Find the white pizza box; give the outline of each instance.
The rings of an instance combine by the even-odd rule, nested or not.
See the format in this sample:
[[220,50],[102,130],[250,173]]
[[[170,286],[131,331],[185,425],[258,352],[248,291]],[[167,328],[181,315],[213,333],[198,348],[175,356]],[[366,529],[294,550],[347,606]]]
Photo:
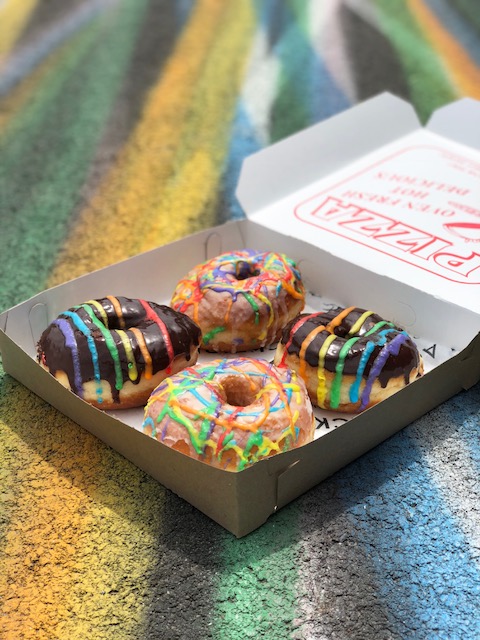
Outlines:
[[[280,508],[442,402],[480,381],[480,102],[463,99],[438,110],[423,128],[409,104],[389,94],[383,94],[253,155],[244,162],[237,193],[248,218],[209,229],[45,291],[0,314],[0,347],[6,372],[239,538],[260,526]],[[109,294],[143,298],[168,305],[175,284],[192,266],[219,253],[246,247],[283,252],[298,263],[308,290],[307,309],[326,309],[332,304],[366,307],[403,326],[416,340],[425,360],[425,375],[395,395],[356,416],[316,410],[317,428],[315,441],[297,450],[277,455],[236,473],[217,469],[172,450],[141,432],[143,409],[103,413],[64,388],[35,362],[36,342],[48,323],[68,307]],[[273,348],[253,355],[272,360]]]

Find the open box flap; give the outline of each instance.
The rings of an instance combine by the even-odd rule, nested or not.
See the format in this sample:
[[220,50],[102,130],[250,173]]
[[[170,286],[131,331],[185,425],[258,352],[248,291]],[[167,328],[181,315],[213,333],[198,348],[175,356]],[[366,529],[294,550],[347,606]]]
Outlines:
[[[241,173],[237,194],[247,216],[259,224],[288,236],[304,240],[335,256],[347,259],[351,263],[412,287],[426,294],[480,314],[480,155],[477,143],[480,129],[480,103],[473,100],[461,100],[445,107],[435,114],[427,128],[421,127],[410,105],[389,94],[383,94],[308,129],[246,159]],[[467,130],[471,130],[473,143],[467,146]]]
[[383,93],[356,106],[274,144],[246,158],[243,163],[236,193],[247,217],[251,217],[262,208],[328,175],[372,151],[419,128],[419,122],[412,105],[388,93]]
[[479,122],[480,114],[480,103],[470,98],[464,98],[453,103],[440,108],[433,113],[426,126],[427,129],[440,135],[466,145],[480,150],[480,126]]

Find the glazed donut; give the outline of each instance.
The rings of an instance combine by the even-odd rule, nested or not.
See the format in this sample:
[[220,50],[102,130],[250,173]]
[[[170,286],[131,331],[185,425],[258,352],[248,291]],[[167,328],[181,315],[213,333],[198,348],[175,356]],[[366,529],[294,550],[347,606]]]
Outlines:
[[166,378],[154,391],[147,403],[143,425],[144,432],[168,446],[196,459],[228,471],[239,471],[264,458],[309,443],[313,438],[315,426],[312,407],[303,382],[294,372],[285,368],[279,369],[265,360],[238,357],[227,359],[216,359],[209,363],[186,368],[176,375]]
[[188,315],[201,327],[203,335],[202,347],[208,351],[230,353],[242,352],[267,346],[277,341],[285,324],[303,310],[305,293],[300,274],[294,262],[282,254],[262,252],[248,249],[223,254],[194,268],[178,283],[170,303],[173,308]]
[[92,300],[64,311],[45,329],[37,345],[37,356],[39,363],[65,386],[91,404],[103,410],[144,406],[152,390],[167,376],[196,361],[201,337],[200,329],[186,316],[167,307],[143,300],[108,296],[97,300]]
[[286,326],[276,351],[274,361],[277,366],[284,366],[294,369],[305,382],[312,403],[320,408],[352,413],[362,411],[388,397],[423,374],[423,360],[415,344],[406,332],[373,312],[355,307],[336,308],[324,313],[301,314]]

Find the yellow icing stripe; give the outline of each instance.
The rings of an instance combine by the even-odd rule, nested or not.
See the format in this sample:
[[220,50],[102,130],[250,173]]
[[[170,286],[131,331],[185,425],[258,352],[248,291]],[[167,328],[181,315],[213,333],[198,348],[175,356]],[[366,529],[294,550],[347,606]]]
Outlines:
[[452,82],[459,93],[474,98],[480,98],[480,69],[457,40],[445,29],[425,2],[417,0],[408,0],[408,8],[419,24],[424,34],[430,41],[435,49],[450,77]]
[[1,64],[14,46],[22,32],[33,11],[38,3],[38,0],[5,0],[0,6],[0,70]]
[[356,322],[351,328],[347,335],[348,336],[355,336],[359,331],[362,326],[369,316],[373,314],[375,312],[371,311],[365,311],[359,318]]
[[[269,327],[273,324],[275,316],[272,303],[271,302],[266,296],[259,292],[256,292],[256,297],[265,304],[268,309],[269,313],[269,317],[267,325],[267,327]],[[266,336],[266,332],[265,330],[265,334]]]
[[152,246],[169,242],[196,229],[214,224],[215,197],[228,146],[230,126],[243,76],[243,71],[255,27],[255,16],[250,2],[226,3],[215,0],[201,0],[195,4],[188,22],[156,84],[151,90],[137,126],[87,208],[81,212],[49,281],[50,285],[90,271],[92,252],[99,267],[107,265]]
[[335,334],[331,334],[331,335],[327,337],[321,348],[319,352],[318,373],[317,401],[319,406],[323,408],[325,399],[327,392],[326,384],[325,371],[324,367],[326,354],[330,345],[337,337]]
[[152,360],[147,347],[144,336],[139,329],[134,327],[129,329],[134,335],[136,337],[139,348],[143,356],[145,363],[145,379],[148,380],[152,378],[153,373],[152,364]]
[[130,380],[135,381],[138,377],[138,373],[134,356],[131,344],[128,336],[125,331],[121,330],[117,330],[116,332],[119,336],[121,340],[124,347],[128,363],[128,371]]
[[106,312],[102,306],[98,301],[99,300],[88,300],[86,304],[93,306],[98,310],[106,327],[108,328],[108,318]]
[[117,298],[113,296],[108,295],[106,298],[112,302],[114,309],[119,321],[120,326],[121,330],[125,328],[125,321],[123,317],[123,314],[121,306]]

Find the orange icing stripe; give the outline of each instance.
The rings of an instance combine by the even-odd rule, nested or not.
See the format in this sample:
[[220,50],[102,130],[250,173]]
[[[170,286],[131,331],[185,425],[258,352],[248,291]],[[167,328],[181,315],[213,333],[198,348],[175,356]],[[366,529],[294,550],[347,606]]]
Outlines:
[[299,370],[299,374],[302,378],[302,379],[306,380],[306,372],[305,374],[306,364],[305,355],[308,347],[315,338],[321,331],[326,330],[326,326],[320,325],[310,332],[302,343],[301,348],[299,354],[300,365]]
[[244,431],[249,431],[256,432],[261,424],[263,424],[268,416],[270,408],[269,397],[265,395],[265,402],[263,410],[255,421],[251,423],[245,424],[234,422],[230,419],[224,420],[218,417],[213,417],[209,414],[196,409],[193,409],[187,405],[177,402],[175,404],[177,408],[187,414],[191,414],[196,418],[200,418],[209,420],[213,419],[215,423],[229,430],[233,428],[240,429]]
[[129,329],[135,336],[137,340],[139,347],[145,361],[145,379],[148,380],[152,378],[153,373],[152,360],[147,347],[144,336],[137,328],[134,327]]
[[125,328],[125,320],[124,320],[121,306],[117,298],[113,296],[110,295],[106,295],[107,299],[111,301],[113,305],[116,314],[119,320],[121,330]]
[[349,313],[353,311],[356,307],[352,306],[347,308],[346,308],[331,321],[326,327],[329,332],[333,333],[333,331],[336,327],[340,325],[342,321]]

